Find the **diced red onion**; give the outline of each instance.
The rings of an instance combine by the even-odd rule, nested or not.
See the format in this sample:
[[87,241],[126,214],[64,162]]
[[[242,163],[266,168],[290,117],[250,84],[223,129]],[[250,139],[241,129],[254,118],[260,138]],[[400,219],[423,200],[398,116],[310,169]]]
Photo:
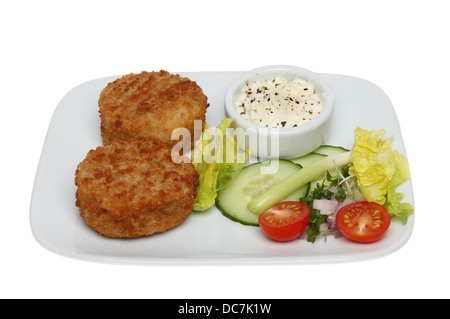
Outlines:
[[320,224],[319,228],[320,232],[323,232],[328,230],[329,228],[327,223],[324,223]]
[[332,229],[337,227],[336,222],[335,214],[334,214],[330,216],[328,216],[327,221],[329,230],[330,229]]
[[320,214],[323,215],[332,215],[336,210],[339,204],[339,201],[335,199],[329,199],[331,200],[323,199],[315,199],[313,202],[313,209],[315,209],[319,210]]

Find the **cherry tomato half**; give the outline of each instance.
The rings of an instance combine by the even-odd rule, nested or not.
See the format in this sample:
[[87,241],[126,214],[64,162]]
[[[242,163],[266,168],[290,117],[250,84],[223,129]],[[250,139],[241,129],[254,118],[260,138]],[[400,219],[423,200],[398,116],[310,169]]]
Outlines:
[[304,202],[286,201],[277,204],[267,211],[266,211],[259,215],[259,224],[264,233],[270,238],[276,241],[289,241],[294,239],[300,235],[306,228],[309,222],[310,212],[308,207]]
[[362,243],[371,243],[380,239],[386,232],[390,225],[390,216],[385,207],[374,202],[360,201],[342,207],[337,213],[336,218],[336,223],[338,228],[344,236],[354,241]]

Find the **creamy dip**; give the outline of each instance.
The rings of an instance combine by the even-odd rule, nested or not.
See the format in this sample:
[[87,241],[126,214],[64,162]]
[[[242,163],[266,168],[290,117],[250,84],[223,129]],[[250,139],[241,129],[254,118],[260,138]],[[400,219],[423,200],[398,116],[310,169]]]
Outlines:
[[247,81],[241,90],[235,103],[235,107],[238,113],[245,119],[253,123],[262,127],[277,128],[285,128],[296,127],[306,123],[312,120],[318,116],[322,110],[323,103],[318,95],[316,94],[314,85],[304,79],[296,78],[292,81],[287,81],[281,77],[275,77],[262,80]]

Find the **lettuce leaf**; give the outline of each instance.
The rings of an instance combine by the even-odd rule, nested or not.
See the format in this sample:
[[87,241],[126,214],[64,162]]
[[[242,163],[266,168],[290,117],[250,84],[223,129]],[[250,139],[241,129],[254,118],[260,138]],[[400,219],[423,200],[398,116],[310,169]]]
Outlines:
[[397,186],[410,177],[409,166],[406,158],[396,151],[394,151],[392,156],[397,168],[394,175],[389,183],[387,188],[386,201],[385,206],[390,213],[390,214],[398,217],[406,224],[409,216],[415,211],[412,205],[408,203],[402,203],[401,200],[404,196],[404,194],[395,191],[396,186]]
[[199,174],[199,185],[197,189],[197,195],[193,208],[197,211],[204,211],[214,205],[218,191],[226,186],[242,169],[248,159],[248,150],[243,154],[239,154],[238,146],[234,139],[226,135],[226,131],[234,120],[226,117],[216,129],[214,134],[207,124],[206,125],[201,139],[196,142],[195,149],[191,159],[195,168]]
[[224,119],[220,125],[216,128],[216,137],[217,143],[223,147],[217,147],[216,154],[216,162],[218,162],[218,168],[217,175],[215,180],[214,189],[218,191],[223,188],[241,171],[248,159],[249,153],[248,148],[245,153],[239,155],[239,147],[235,140],[231,137],[226,135],[226,130],[232,123],[233,119]]
[[391,215],[400,217],[405,224],[408,217],[414,210],[411,204],[400,202],[404,195],[396,192],[394,188],[410,177],[409,169],[409,165],[405,157],[397,151],[392,151],[391,146],[392,137],[385,140],[382,139],[386,132],[384,129],[373,131],[364,130],[358,127],[354,130],[355,138],[355,142],[352,151],[352,166],[350,169],[350,174],[356,174],[360,190],[366,200],[376,202],[385,206]]
[[213,134],[211,129],[206,122],[205,125],[204,130],[200,139],[196,141],[194,151],[191,157],[191,161],[199,175],[199,185],[197,188],[197,195],[193,207],[194,210],[199,211],[203,211],[214,205],[216,194],[213,189],[213,184],[217,171],[217,165],[211,157],[211,142]]

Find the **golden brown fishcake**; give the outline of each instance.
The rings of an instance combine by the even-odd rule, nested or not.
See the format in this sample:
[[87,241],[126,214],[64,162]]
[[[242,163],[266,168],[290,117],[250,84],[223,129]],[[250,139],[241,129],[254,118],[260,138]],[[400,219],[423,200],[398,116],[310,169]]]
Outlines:
[[85,222],[98,232],[108,237],[118,238],[123,237],[127,238],[144,236],[165,231],[182,223],[192,211],[198,183],[198,174],[191,163],[173,163],[171,156],[171,149],[162,144],[143,140],[123,141],[119,140],[107,145],[89,151],[85,159],[79,164],[75,173],[76,197],[76,205],[80,210],[80,215],[84,218]]
[[117,139],[128,140],[139,138],[147,139],[163,143],[171,147],[180,141],[171,139],[173,130],[177,128],[187,128],[191,135],[191,146],[193,146],[194,130],[194,120],[201,120],[204,125],[206,110],[208,106],[207,98],[197,83],[187,78],[162,70],[158,72],[143,72],[139,74],[129,74],[117,79],[106,86],[101,93],[99,100],[99,109],[101,120],[101,132],[103,143],[107,144]]

